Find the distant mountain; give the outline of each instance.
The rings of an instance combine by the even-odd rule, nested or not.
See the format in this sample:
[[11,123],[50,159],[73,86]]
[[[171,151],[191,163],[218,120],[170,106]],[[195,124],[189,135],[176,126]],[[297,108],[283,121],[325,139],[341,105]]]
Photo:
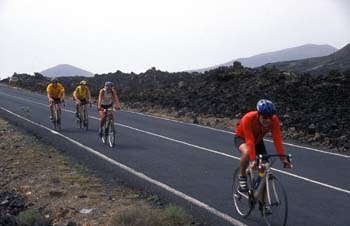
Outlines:
[[94,76],[94,74],[90,72],[71,65],[65,64],[61,64],[47,69],[39,73],[41,74],[48,77],[54,77],[79,76],[90,77]]
[[331,70],[337,70],[343,72],[350,69],[350,43],[344,47],[336,52],[327,56],[322,57],[318,57],[300,60],[292,61],[281,62],[266,64],[265,66],[269,67],[274,66],[281,70],[288,71],[301,72],[313,74],[323,74],[327,73]]
[[211,67],[196,70],[192,70],[192,72],[203,72],[222,66],[228,66],[232,65],[234,61],[238,61],[242,63],[243,66],[250,67],[252,68],[261,66],[270,63],[285,61],[305,59],[308,58],[326,56],[333,53],[337,51],[337,49],[329,45],[323,45],[308,44],[300,46],[291,48],[289,48],[277,51],[269,52],[256,55],[246,58],[240,58],[218,65]]

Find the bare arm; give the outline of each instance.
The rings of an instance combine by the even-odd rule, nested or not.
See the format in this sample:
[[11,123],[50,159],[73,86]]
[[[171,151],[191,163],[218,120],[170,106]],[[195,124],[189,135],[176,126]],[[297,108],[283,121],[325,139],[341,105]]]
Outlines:
[[91,99],[91,94],[89,88],[87,87],[88,100],[90,103]]
[[47,92],[47,95],[49,102],[52,102],[53,100],[51,97],[49,92]]
[[50,83],[47,87],[47,95],[49,102],[52,102],[53,100],[50,94]]
[[115,90],[114,89],[112,90],[115,102],[115,109],[118,110],[120,109],[120,104],[119,99],[117,95]]
[[99,93],[98,100],[98,107],[100,110],[101,106],[102,98],[102,94],[103,90],[101,89]]
[[65,91],[63,86],[61,85],[62,86],[61,91],[61,98],[64,99],[65,99]]

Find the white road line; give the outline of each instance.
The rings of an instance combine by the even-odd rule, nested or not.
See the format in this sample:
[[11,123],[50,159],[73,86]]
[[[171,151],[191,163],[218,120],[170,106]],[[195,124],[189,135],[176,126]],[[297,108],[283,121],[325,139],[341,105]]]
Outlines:
[[350,195],[350,189],[348,190],[342,189],[331,185],[316,181],[317,180],[308,179],[308,178],[293,174],[283,171],[278,169],[272,168],[274,170],[281,173],[297,178],[313,183],[329,188],[342,192],[346,193]]
[[[172,122],[183,124],[187,125],[192,126],[203,128],[220,132],[234,135],[236,134],[234,133],[226,130],[218,129],[206,126],[195,124],[192,123],[179,121],[174,119],[164,118],[158,116],[150,115],[143,113],[135,112],[131,111],[127,111],[123,110],[125,112],[131,113],[148,117],[159,119]],[[283,144],[288,146],[300,148],[304,149],[321,153],[331,155],[348,158],[350,158],[350,156],[344,155],[338,153],[334,153],[325,151],[318,149],[308,147],[297,145],[290,143],[283,142]],[[264,139],[264,140],[272,143],[273,141],[269,139]]]
[[[118,123],[115,123],[116,125],[130,129],[143,133],[154,136],[174,142],[199,149],[205,151],[216,154],[226,157],[238,160],[241,158],[231,155],[222,152],[207,148],[196,145],[182,141],[178,140],[168,137],[140,129],[126,125]],[[317,184],[328,188],[350,194],[350,190],[347,190],[334,186],[314,180],[294,174],[290,173],[274,168],[271,168],[274,170],[280,173],[284,174],[300,179],[304,180],[308,182]],[[17,97],[18,98],[27,101],[35,103],[37,102]],[[74,111],[69,110],[65,109],[61,109],[67,112],[74,113]],[[88,117],[96,120],[99,120],[99,118],[93,116]],[[41,105],[48,106],[41,103],[37,103]]]
[[134,169],[112,159],[93,149],[70,138],[56,131],[21,116],[5,108],[1,107],[0,108],[3,110],[15,116],[32,124],[47,130],[52,133],[61,137],[69,141],[82,148],[95,155],[128,172],[159,187],[160,187],[177,196],[199,207],[204,209],[222,219],[225,220],[233,225],[238,226],[246,226],[245,224],[239,221],[224,213],[223,213],[208,205],[171,187],[144,174],[138,171],[134,170]]
[[[178,121],[173,119],[164,118],[157,116],[150,115],[142,113],[123,110],[121,111],[126,112],[140,115],[149,117],[178,123],[203,128],[220,132],[234,135],[235,133],[229,131],[213,128],[201,125],[185,122]],[[302,146],[284,142],[283,144],[288,146],[295,147],[312,151],[329,155],[331,155],[346,158],[350,158],[350,156],[340,154],[336,153],[329,152],[318,149]],[[2,92],[0,92],[0,94],[16,98],[26,101],[42,105],[47,106],[49,106],[38,102],[37,102],[29,100],[19,97],[6,94]],[[264,140],[272,143],[273,141],[269,139],[264,139]]]

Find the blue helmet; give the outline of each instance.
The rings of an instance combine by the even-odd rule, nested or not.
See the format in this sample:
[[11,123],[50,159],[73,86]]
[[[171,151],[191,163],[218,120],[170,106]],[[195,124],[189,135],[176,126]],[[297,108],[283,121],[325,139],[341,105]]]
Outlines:
[[274,105],[270,100],[264,99],[262,99],[258,101],[257,105],[257,109],[258,113],[262,115],[271,116],[275,114],[276,112],[276,110]]
[[105,81],[105,86],[106,88],[110,88],[114,87],[114,86],[113,82],[107,81],[106,83]]

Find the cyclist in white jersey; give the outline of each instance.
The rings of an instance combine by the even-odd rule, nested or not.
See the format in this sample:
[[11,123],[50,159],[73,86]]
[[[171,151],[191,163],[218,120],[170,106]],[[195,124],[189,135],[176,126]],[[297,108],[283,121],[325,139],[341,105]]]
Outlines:
[[98,102],[98,110],[101,118],[99,128],[99,135],[102,136],[102,128],[105,123],[106,117],[106,115],[104,109],[108,109],[108,113],[112,115],[111,116],[112,120],[114,120],[114,116],[112,111],[114,105],[115,110],[120,110],[120,106],[119,99],[114,88],[114,84],[113,83],[108,81],[107,83],[106,81],[104,88],[101,89],[99,93]]

